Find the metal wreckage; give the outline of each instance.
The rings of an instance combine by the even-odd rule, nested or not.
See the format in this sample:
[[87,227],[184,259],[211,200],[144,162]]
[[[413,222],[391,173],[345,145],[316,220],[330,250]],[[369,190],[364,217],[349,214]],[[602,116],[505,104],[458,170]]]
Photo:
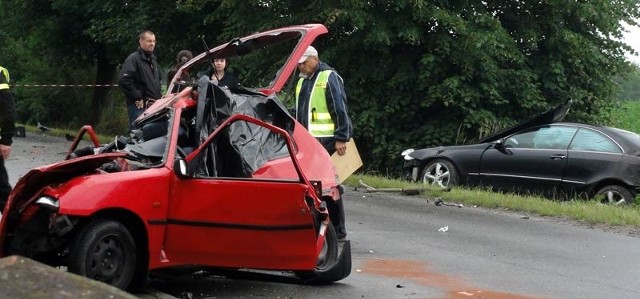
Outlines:
[[[350,241],[338,241],[324,201],[338,199],[337,176],[329,156],[323,148],[289,113],[278,97],[288,79],[295,80],[296,63],[306,49],[318,36],[328,31],[323,25],[309,24],[272,30],[240,38],[201,53],[185,64],[174,77],[165,96],[153,103],[136,122],[130,136],[122,136],[107,144],[100,144],[92,127],[84,126],[77,135],[64,161],[31,170],[19,180],[9,198],[0,223],[0,256],[21,255],[54,266],[66,266],[69,271],[128,290],[143,288],[148,276],[156,271],[185,267],[205,269],[250,269],[290,271],[308,283],[330,283],[347,277],[351,270]],[[241,87],[236,89],[216,86],[205,77],[192,81],[181,81],[183,75],[208,66],[213,58],[232,58],[234,65],[246,72],[263,72],[265,81],[250,82],[262,88]],[[257,67],[242,60],[255,53],[280,63],[269,62],[268,67]],[[88,148],[80,146],[86,134],[93,142]]]

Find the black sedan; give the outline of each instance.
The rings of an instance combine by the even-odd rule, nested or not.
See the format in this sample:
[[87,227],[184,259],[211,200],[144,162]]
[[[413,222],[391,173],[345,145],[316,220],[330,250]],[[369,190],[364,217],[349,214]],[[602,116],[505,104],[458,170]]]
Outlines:
[[604,203],[621,204],[628,204],[633,202],[640,187],[640,135],[621,129],[576,123],[561,122],[569,109],[570,103],[566,103],[539,116],[506,131],[485,139],[476,144],[455,146],[443,146],[416,150],[408,149],[403,152],[405,171],[412,180],[445,187],[456,185],[483,186],[490,186],[498,190],[540,194],[561,198],[581,197],[594,198]]

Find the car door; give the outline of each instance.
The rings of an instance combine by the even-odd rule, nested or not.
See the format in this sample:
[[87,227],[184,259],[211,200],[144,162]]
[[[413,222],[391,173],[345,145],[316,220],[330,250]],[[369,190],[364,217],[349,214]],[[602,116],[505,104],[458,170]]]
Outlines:
[[543,193],[551,193],[560,187],[567,160],[567,148],[577,129],[573,127],[554,125],[546,125],[519,132],[505,139],[503,144],[488,149],[483,153],[480,163],[480,176],[483,183],[504,190],[512,191]]
[[[237,121],[214,133],[203,145],[187,157],[190,176],[185,178],[175,178],[173,183],[164,244],[165,255],[171,262],[183,264],[197,264],[213,266],[240,268],[289,269],[308,269],[314,267],[316,260],[316,235],[313,212],[307,202],[310,189],[300,176],[284,177],[266,177],[254,178],[249,171],[251,161],[247,161],[243,147],[257,139],[238,134],[248,138],[241,144],[229,137],[228,128],[250,126],[242,121]],[[267,158],[263,163],[276,163],[280,167],[288,163],[291,168],[296,168],[290,156],[283,156],[279,152],[275,157]],[[273,138],[285,138],[276,133],[268,139],[273,143]],[[297,174],[295,169],[287,173]],[[255,150],[261,147],[251,146]],[[254,129],[256,124],[250,124]],[[209,151],[215,151],[212,156]]]
[[614,177],[620,177],[620,169],[624,169],[623,150],[612,138],[601,132],[590,128],[583,127],[578,130],[576,135],[569,147],[569,157],[562,185],[562,189],[566,192],[580,191],[589,184]]

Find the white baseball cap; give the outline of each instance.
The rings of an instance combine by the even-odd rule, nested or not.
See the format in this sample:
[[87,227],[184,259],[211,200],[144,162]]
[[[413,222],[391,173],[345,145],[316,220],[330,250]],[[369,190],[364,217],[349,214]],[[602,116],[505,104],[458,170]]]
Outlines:
[[298,63],[301,63],[305,62],[306,59],[311,56],[318,56],[318,52],[317,51],[313,46],[309,46],[304,53],[300,59]]

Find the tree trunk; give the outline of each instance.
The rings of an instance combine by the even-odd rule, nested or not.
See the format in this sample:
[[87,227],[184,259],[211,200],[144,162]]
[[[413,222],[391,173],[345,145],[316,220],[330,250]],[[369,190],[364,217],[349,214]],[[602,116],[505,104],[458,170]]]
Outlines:
[[[113,82],[116,71],[116,65],[110,61],[107,57],[106,51],[102,50],[99,50],[96,57],[97,63],[96,77],[95,84],[99,86],[94,87],[94,92],[92,101],[90,117],[88,123],[94,126],[100,122],[101,115],[105,108],[109,108],[113,105],[113,101],[109,96],[109,92],[116,87],[109,86],[116,83]],[[101,86],[106,85],[108,86]]]

